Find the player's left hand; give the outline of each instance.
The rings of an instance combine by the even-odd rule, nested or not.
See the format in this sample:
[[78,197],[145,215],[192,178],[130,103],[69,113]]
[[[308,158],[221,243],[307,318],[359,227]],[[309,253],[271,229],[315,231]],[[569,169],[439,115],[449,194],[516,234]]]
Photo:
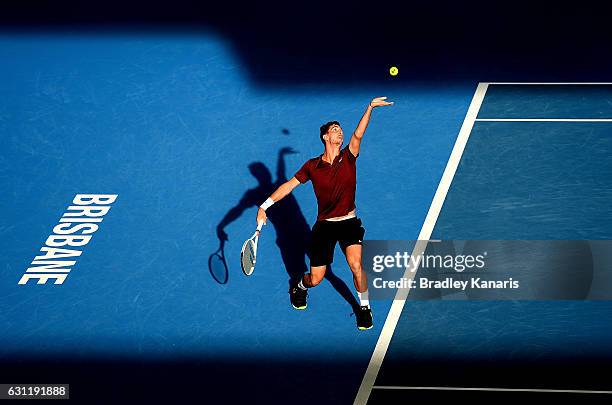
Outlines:
[[387,106],[392,105],[395,103],[386,101],[387,97],[376,97],[378,98],[374,98],[370,103],[370,106],[372,107]]

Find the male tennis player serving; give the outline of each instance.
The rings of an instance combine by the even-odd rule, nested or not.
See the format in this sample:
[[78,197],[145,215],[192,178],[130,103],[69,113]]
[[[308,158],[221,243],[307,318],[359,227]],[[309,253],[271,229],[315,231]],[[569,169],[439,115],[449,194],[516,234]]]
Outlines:
[[343,132],[337,120],[329,122],[320,127],[320,138],[325,147],[323,154],[307,161],[291,179],[279,186],[260,207],[257,214],[257,222],[266,221],[266,209],[286,196],[298,185],[311,180],[318,204],[318,213],[317,220],[312,229],[312,238],[310,250],[310,272],[304,275],[298,283],[290,287],[290,300],[295,309],[306,309],[307,289],[318,285],[323,279],[328,266],[332,263],[335,246],[338,241],[353,274],[354,284],[357,290],[361,308],[356,315],[358,328],[362,330],[371,329],[373,319],[368,299],[366,274],[362,270],[362,242],[365,230],[356,215],[355,197],[356,187],[356,160],[359,155],[362,138],[368,125],[373,108],[394,104],[386,101],[386,97],[378,97],[371,101],[352,136],[347,147],[341,148],[343,141]]

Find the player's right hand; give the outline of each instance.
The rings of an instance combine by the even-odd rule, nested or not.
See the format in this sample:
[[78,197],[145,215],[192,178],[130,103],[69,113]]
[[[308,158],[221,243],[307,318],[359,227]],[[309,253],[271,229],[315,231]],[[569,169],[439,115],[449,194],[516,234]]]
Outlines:
[[261,222],[263,222],[265,226],[267,220],[267,216],[265,211],[261,208],[259,208],[257,213],[257,217],[256,220],[258,225]]

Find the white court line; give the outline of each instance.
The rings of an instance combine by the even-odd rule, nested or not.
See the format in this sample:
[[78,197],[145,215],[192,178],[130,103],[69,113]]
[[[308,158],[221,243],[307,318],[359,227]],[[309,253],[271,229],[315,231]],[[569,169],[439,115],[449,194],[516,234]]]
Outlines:
[[551,389],[539,389],[517,388],[501,388],[469,387],[418,387],[396,386],[374,386],[373,389],[392,390],[425,390],[448,391],[478,391],[501,392],[524,392],[547,393],[564,393],[587,394],[612,394],[612,391],[588,390]]
[[561,119],[548,119],[544,118],[524,119],[523,118],[517,119],[492,118],[479,118],[475,120],[478,122],[612,122],[612,119],[565,119],[567,118]]
[[[430,237],[453,179],[482,103],[488,87],[488,83],[479,83],[463,123],[430,207],[422,227],[416,244],[412,253],[412,257],[418,257],[414,267],[418,268],[422,254],[427,246],[427,241]],[[370,395],[400,316],[410,289],[399,288],[397,292],[371,358],[354,402],[357,405],[366,404]],[[412,280],[417,272],[408,267],[403,276],[408,280]]]
[[612,82],[489,82],[485,84],[494,85],[612,85]]
[[485,122],[612,122],[612,118],[476,118],[476,121]]

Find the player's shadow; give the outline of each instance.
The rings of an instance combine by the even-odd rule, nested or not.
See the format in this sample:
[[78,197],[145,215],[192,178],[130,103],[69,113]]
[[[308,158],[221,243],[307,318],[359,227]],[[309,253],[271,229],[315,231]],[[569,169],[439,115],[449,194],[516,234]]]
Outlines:
[[[280,251],[284,266],[289,278],[289,284],[299,281],[308,270],[308,259],[311,230],[303,214],[295,197],[290,193],[279,203],[266,210],[268,223],[273,225],[277,236],[276,243]],[[279,150],[276,172],[276,178],[274,182],[270,171],[262,162],[253,162],[248,167],[250,172],[258,181],[257,187],[247,190],[237,205],[230,209],[217,226],[217,235],[221,241],[227,240],[227,235],[224,230],[226,226],[240,217],[245,210],[252,207],[257,207],[271,195],[280,185],[288,180],[286,174],[285,155],[296,153],[292,148],[286,147]],[[345,282],[334,274],[330,266],[326,274],[326,278],[337,292],[350,304],[353,309],[358,308],[358,303],[354,295]]]

